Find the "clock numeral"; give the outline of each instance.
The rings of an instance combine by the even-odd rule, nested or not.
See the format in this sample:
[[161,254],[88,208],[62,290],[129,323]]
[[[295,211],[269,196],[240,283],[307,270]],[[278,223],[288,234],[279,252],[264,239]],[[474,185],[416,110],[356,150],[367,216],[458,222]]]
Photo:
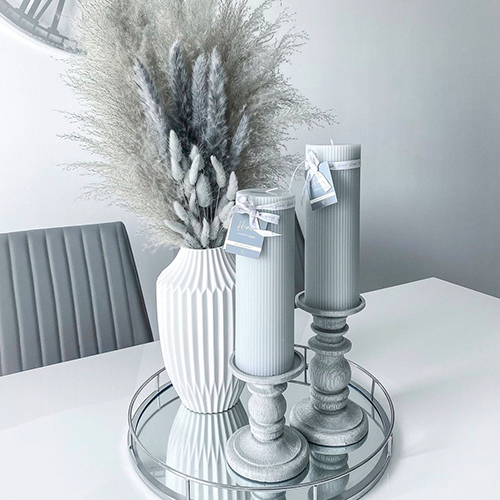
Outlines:
[[59,23],[64,5],[66,0],[59,0],[56,10],[56,13],[53,20],[52,26],[51,28],[56,31]]
[[[37,9],[39,8],[41,1],[42,0],[34,0],[31,5],[28,12],[27,11],[27,15],[33,18],[35,18]],[[46,4],[50,4],[52,0],[48,0]],[[47,5],[44,5],[45,9],[46,9]],[[41,9],[44,10],[44,8]]]
[[[77,0],[0,0],[0,19],[4,17],[26,33],[47,44],[69,52],[78,53],[83,51],[72,37],[72,27],[71,18],[77,15],[71,7],[76,7]],[[17,6],[12,5],[14,2]]]
[[[19,8],[25,15],[33,20],[38,23],[43,15],[49,7],[53,2],[53,0],[46,0],[42,5],[42,0],[23,0]],[[66,0],[59,0],[57,5],[55,14],[54,14],[50,31],[57,33],[57,31],[61,16]]]

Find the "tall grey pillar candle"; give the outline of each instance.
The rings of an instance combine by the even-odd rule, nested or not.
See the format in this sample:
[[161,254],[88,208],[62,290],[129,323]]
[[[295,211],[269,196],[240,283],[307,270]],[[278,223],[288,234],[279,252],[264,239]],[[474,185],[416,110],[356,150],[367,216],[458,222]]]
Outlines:
[[269,190],[259,189],[246,189],[238,192],[249,197],[255,207],[283,202],[287,209],[279,210],[257,209],[262,212],[274,213],[280,216],[278,225],[269,224],[268,229],[281,235],[265,238],[259,259],[236,255],[236,315],[235,338],[235,363],[238,369],[251,375],[262,376],[278,375],[286,372],[292,368],[294,357],[294,300],[295,288],[294,271],[295,249],[295,197],[290,191],[278,189]]
[[335,204],[313,211],[308,201],[306,205],[305,276],[305,303],[312,308],[331,311],[344,311],[357,306],[359,302],[360,285],[360,162],[351,162],[361,159],[361,145],[306,145],[306,152],[309,148],[315,152],[320,163],[328,160],[338,200]]

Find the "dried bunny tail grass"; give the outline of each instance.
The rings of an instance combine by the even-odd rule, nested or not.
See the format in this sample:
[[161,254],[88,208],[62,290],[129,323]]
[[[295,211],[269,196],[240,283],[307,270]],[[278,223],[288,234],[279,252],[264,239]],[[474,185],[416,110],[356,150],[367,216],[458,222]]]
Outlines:
[[189,219],[188,214],[184,208],[179,202],[175,201],[173,205],[175,213],[176,213],[178,217],[185,225],[189,225]]
[[221,230],[216,237],[212,246],[215,248],[223,245],[225,240],[226,234],[226,232],[222,226]]
[[227,199],[231,201],[234,201],[236,197],[236,194],[238,190],[238,180],[236,176],[235,172],[231,172],[229,179],[228,186],[226,194]]
[[200,151],[198,147],[199,146],[193,145],[191,149],[191,151],[189,157],[191,161],[193,161],[195,157],[199,154],[200,154]]
[[199,236],[200,236],[202,230],[202,226],[201,223],[193,213],[188,212],[189,221],[191,226],[193,230],[194,235]]
[[185,236],[188,232],[187,226],[182,223],[175,221],[165,220],[164,222],[167,227],[172,231],[181,235],[181,236]]
[[197,154],[194,158],[191,165],[189,172],[189,181],[193,187],[196,183],[198,178],[199,173],[203,168],[204,167],[202,158],[200,154]]
[[221,222],[219,217],[220,216],[216,215],[213,220],[211,224],[210,231],[210,239],[212,240],[216,240],[220,231],[222,230]]
[[189,170],[184,176],[182,190],[182,195],[183,193],[185,199],[182,201],[187,202],[185,201],[189,202],[189,199],[192,193],[195,189],[195,187],[191,184],[189,179],[190,175],[190,174]]
[[211,187],[208,178],[204,174],[200,174],[196,184],[196,191],[197,195],[198,203],[200,207],[207,208],[211,206],[213,200]]
[[233,201],[229,201],[227,204],[223,205],[219,211],[219,216],[220,220],[224,223],[227,221],[231,210],[234,206],[235,203]]
[[204,249],[209,247],[210,239],[210,223],[204,217],[202,225],[202,230],[200,236],[200,241],[201,245]]
[[211,162],[212,165],[216,174],[216,181],[219,188],[224,188],[226,185],[227,180],[226,173],[225,173],[223,165],[219,162],[215,156],[211,156],[210,158]]
[[184,246],[191,248],[198,249],[202,248],[202,247],[199,240],[195,237],[188,233],[184,236],[184,241],[185,245]]
[[199,215],[199,206],[197,200],[196,192],[194,189],[190,196],[189,201],[189,211],[196,217],[200,216]]

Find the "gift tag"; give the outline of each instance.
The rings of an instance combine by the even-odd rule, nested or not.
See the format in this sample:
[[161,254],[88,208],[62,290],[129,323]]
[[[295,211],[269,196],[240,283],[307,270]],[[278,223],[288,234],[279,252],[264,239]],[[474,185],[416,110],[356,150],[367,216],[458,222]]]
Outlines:
[[309,185],[309,196],[311,207],[313,211],[337,203],[337,197],[333,182],[329,165],[329,164],[326,160],[318,165],[318,172],[313,176]]
[[[256,259],[259,259],[263,247],[264,237],[253,230],[250,225],[249,219],[249,215],[244,213],[235,213],[232,218],[227,234],[224,248],[227,252]],[[266,230],[268,222],[258,221],[261,230]]]

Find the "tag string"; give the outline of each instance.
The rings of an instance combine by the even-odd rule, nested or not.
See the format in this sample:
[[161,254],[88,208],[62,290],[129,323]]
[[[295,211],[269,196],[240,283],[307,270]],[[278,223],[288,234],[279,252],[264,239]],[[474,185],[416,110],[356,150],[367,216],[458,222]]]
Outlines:
[[302,162],[298,164],[293,173],[291,178],[289,186],[289,190],[293,189],[292,188],[292,185],[296,175],[299,169],[302,165],[304,165],[306,160],[303,160]]
[[246,214],[249,216],[249,223],[252,230],[263,237],[269,237],[282,236],[278,233],[267,230],[262,230],[260,227],[259,220],[276,225],[279,223],[280,217],[278,214],[271,214],[264,212],[260,212],[259,209],[276,210],[281,210],[279,203],[283,204],[285,202],[279,202],[272,204],[255,206],[252,200],[247,196],[239,193],[236,197],[236,202],[229,214],[231,218],[235,213]]

